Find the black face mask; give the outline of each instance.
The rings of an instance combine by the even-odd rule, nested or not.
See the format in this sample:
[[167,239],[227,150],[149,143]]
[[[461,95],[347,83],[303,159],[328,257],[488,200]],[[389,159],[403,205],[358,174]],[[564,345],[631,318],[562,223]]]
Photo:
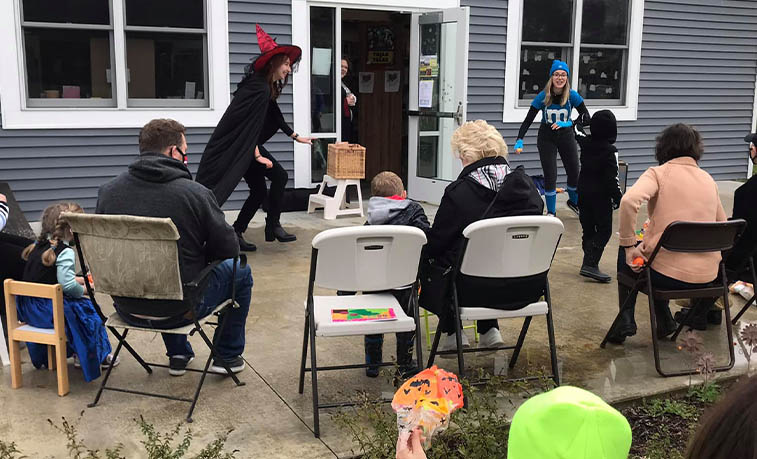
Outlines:
[[182,156],[182,161],[185,166],[188,166],[188,157],[182,149],[177,146],[176,145],[176,149]]

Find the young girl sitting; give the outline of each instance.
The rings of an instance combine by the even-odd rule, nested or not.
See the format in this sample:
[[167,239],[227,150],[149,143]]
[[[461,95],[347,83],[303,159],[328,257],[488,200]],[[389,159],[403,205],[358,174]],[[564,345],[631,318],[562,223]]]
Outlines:
[[[35,242],[24,249],[22,256],[26,261],[23,277],[23,281],[48,284],[61,284],[64,295],[64,316],[67,341],[68,355],[74,354],[77,366],[81,366],[86,382],[100,377],[100,366],[110,364],[111,348],[103,322],[89,299],[85,297],[84,278],[75,275],[75,254],[71,246],[73,235],[69,224],[60,217],[62,212],[84,212],[81,207],[74,203],[58,203],[48,207],[43,211],[41,236]],[[19,296],[17,300],[18,318],[31,326],[42,328],[53,328],[52,302],[48,299]],[[47,365],[47,346],[28,342],[27,346],[33,365],[37,368]]]

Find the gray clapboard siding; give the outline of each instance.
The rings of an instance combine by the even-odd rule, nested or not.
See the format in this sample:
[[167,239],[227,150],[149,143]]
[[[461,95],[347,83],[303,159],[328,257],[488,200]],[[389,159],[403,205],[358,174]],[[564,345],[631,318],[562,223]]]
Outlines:
[[[4,130],[0,127],[0,181],[9,182],[27,218],[32,221],[38,220],[41,212],[50,203],[60,200],[74,200],[90,211],[95,208],[98,186],[124,171],[137,155],[138,129]],[[232,93],[243,74],[245,65],[250,62],[250,58],[259,54],[254,23],[259,22],[265,30],[283,44],[291,43],[291,2],[287,0],[235,0],[229,2],[230,77]],[[190,128],[187,133],[190,170],[195,173],[203,150],[212,132],[212,128]],[[293,178],[293,142],[282,134],[278,134],[266,146]],[[243,181],[224,206],[228,209],[239,209],[247,195],[246,186]],[[291,85],[280,98],[279,103],[286,119],[292,121]]]
[[[635,179],[647,168],[654,165],[654,137],[667,125],[678,122],[690,123],[699,129],[705,140],[705,153],[701,165],[718,180],[741,178],[746,174],[746,151],[742,136],[750,130],[757,70],[757,2],[717,0],[712,2],[704,0],[647,0],[645,4],[638,116],[638,121],[620,123],[617,145],[622,158],[630,163],[630,178]],[[502,123],[505,50],[507,35],[507,1],[463,0],[462,5],[470,7],[470,40],[468,98],[468,119],[484,119],[498,128],[510,146],[515,142],[519,123]],[[541,174],[541,169],[536,151],[536,133],[538,126],[535,122],[525,139],[526,153],[510,158],[515,165],[523,164],[530,174]],[[561,183],[566,179],[559,167]]]

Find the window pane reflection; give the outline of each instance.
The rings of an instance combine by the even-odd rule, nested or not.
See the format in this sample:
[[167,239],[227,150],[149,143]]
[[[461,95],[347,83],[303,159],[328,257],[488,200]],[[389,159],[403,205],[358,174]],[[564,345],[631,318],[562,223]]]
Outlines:
[[334,18],[335,12],[334,8],[311,7],[310,21],[311,39],[311,106],[312,132],[316,133],[331,132],[336,132],[335,93],[335,87],[333,73],[335,55],[334,50]]
[[185,28],[204,28],[204,11],[203,0],[126,0],[126,24],[132,26],[180,27]]
[[205,81],[204,44],[203,35],[187,34],[127,32],[126,39],[128,75],[128,98],[151,99],[205,99]]
[[523,4],[523,27],[522,40],[533,42],[572,43],[572,30],[573,0],[525,0]]
[[23,0],[23,18],[25,22],[40,22],[86,24],[98,24],[103,25],[110,24],[110,18],[109,1],[105,0]]
[[627,44],[629,12],[629,0],[584,0],[583,5],[583,18],[581,36],[581,40],[583,44],[610,44],[623,45]]
[[327,157],[328,145],[336,142],[336,138],[321,138],[319,139],[313,139],[311,150],[311,179],[313,183],[321,182],[326,172]]
[[625,51],[617,49],[604,49],[596,50],[582,48],[580,53],[579,78],[578,92],[586,99],[613,99],[622,101],[622,82],[624,78]]
[[110,48],[108,31],[84,30],[68,30],[24,28],[24,36],[26,56],[27,88],[29,98],[68,98],[73,99],[112,98],[112,88],[110,82]]
[[553,47],[523,46],[521,52],[521,69],[519,89],[519,99],[531,99],[537,95],[544,87],[549,78],[549,71],[554,59],[568,60],[568,48]]

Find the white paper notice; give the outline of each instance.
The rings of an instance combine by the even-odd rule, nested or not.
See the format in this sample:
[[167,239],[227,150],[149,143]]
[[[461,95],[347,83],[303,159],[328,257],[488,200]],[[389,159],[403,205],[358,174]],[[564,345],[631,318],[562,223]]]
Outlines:
[[184,98],[187,99],[194,99],[195,95],[196,83],[187,81],[186,83],[185,81],[185,93]]
[[391,70],[384,73],[384,92],[390,93],[399,92],[400,84],[400,71],[396,70]]
[[312,48],[312,74],[319,76],[326,76],[330,75],[332,66],[332,61],[331,57],[332,51],[330,48]]
[[359,93],[367,93],[369,94],[374,92],[374,79],[375,75],[374,72],[359,72]]
[[419,80],[418,95],[418,104],[419,108],[432,108],[433,88],[434,84],[434,80]]

